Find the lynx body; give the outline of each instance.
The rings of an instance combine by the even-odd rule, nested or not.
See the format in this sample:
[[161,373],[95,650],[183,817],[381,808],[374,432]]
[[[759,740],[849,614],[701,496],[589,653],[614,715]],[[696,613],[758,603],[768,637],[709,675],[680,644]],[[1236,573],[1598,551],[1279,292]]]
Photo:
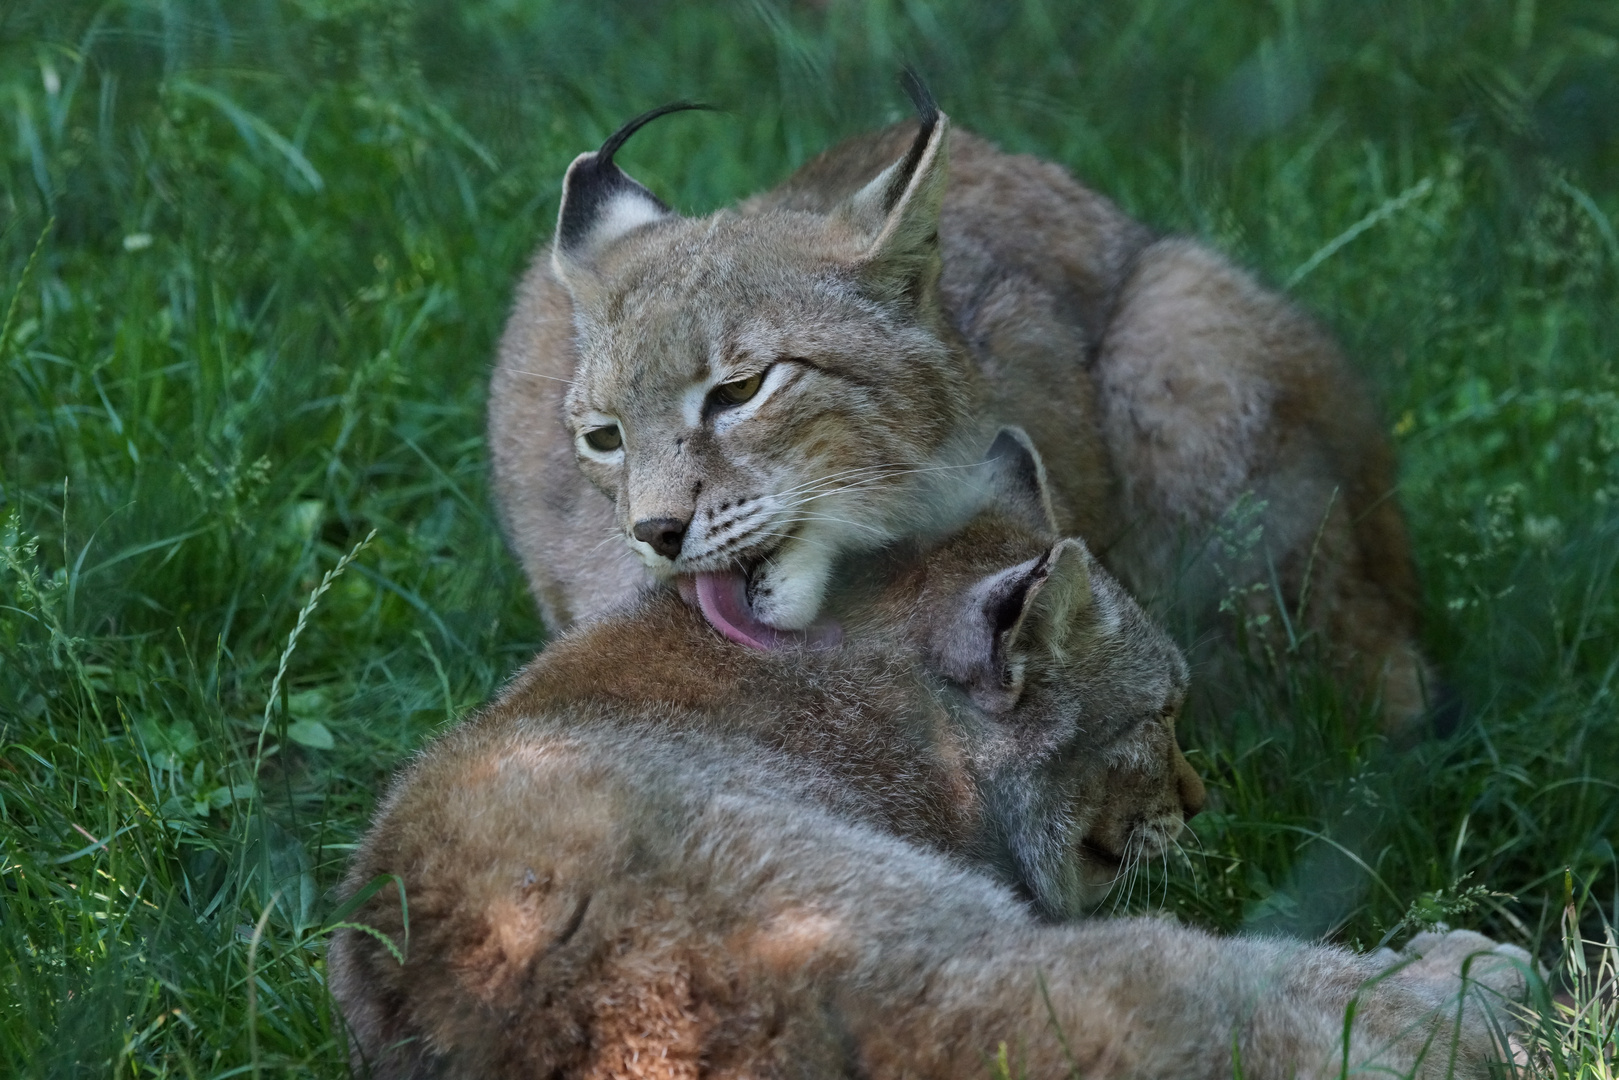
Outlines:
[[[837,555],[952,527],[973,502],[953,480],[998,424],[1022,425],[1045,456],[1061,531],[1081,536],[1150,610],[1183,618],[1202,641],[1231,586],[1264,580],[1300,627],[1321,633],[1344,679],[1379,697],[1391,726],[1420,714],[1431,677],[1415,647],[1416,589],[1404,526],[1393,497],[1393,458],[1363,389],[1327,336],[1294,307],[1195,242],[1155,235],[1050,163],[1005,154],[925,108],[923,121],[858,137],[813,159],[777,189],[701,219],[676,216],[610,162],[616,142],[570,168],[555,244],[538,258],[520,288],[494,373],[489,409],[497,500],[549,624],[557,628],[614,605],[652,578],[708,573],[744,574],[752,614],[761,627],[806,628],[818,614]],[[1219,565],[1205,553],[1211,535],[1239,504],[1259,508],[1260,542]]]
[[[1233,1047],[1249,1077],[1334,1076],[1343,1061],[1427,1077],[1481,1077],[1491,1045],[1479,1001],[1455,1011],[1465,955],[1489,953],[1472,971],[1498,990],[1515,984],[1499,950],[1476,935],[1447,938],[1413,968],[1371,983],[1390,963],[1297,942],[1219,939],[1154,919],[1123,919],[1057,927],[1037,916],[1070,914],[1073,897],[1105,883],[1132,850],[1163,846],[1201,799],[1201,787],[1175,748],[1172,720],[1186,684],[1180,655],[1076,541],[1053,542],[997,521],[981,521],[926,555],[907,549],[867,561],[829,600],[848,625],[843,648],[752,651],[725,640],[668,590],[566,633],[481,714],[439,740],[394,784],[349,871],[348,892],[393,875],[352,917],[398,946],[402,962],[371,932],[339,930],[329,958],[330,984],[350,1026],[356,1067],[374,1077],[979,1077],[999,1045],[1030,1075],[1173,1078],[1230,1076]],[[1351,999],[1359,1001],[1349,1038],[1342,1029]]]
[[[1515,990],[1514,951],[1461,932],[1412,966],[1388,975],[1388,961],[1295,941],[1212,936],[1149,917],[1042,924],[1002,886],[937,853],[828,808],[815,783],[748,745],[710,736],[647,733],[627,742],[585,727],[568,734],[511,729],[468,732],[434,748],[393,792],[354,867],[352,887],[379,873],[399,873],[410,901],[408,934],[391,884],[354,916],[401,947],[403,964],[368,933],[340,930],[329,957],[330,984],[349,1024],[358,1075],[478,1080],[780,1077],[983,1078],[998,1047],[1007,1048],[1011,1075],[1186,1080],[1240,1075],[1260,1080],[1329,1079],[1363,1072],[1448,1080],[1484,1080],[1494,1049],[1485,1019],[1497,992]],[[1474,980],[1459,1008],[1464,967]]]

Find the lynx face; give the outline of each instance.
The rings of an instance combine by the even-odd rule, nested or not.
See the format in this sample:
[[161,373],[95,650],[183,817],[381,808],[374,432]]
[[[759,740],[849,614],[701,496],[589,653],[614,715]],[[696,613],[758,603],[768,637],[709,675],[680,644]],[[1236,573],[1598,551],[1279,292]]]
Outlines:
[[1094,903],[1115,889],[1127,903],[1140,873],[1156,859],[1166,859],[1177,846],[1185,821],[1200,811],[1206,798],[1203,782],[1178,749],[1175,732],[1178,709],[1171,709],[1156,722],[1144,724],[1130,737],[1103,752],[1092,775],[1084,782],[1075,817],[1086,823],[1078,887],[1081,896]]
[[764,648],[816,619],[835,557],[959,519],[972,494],[948,483],[972,399],[970,365],[964,353],[946,343],[937,301],[937,218],[944,177],[945,119],[925,124],[913,151],[830,216],[782,210],[744,217],[727,211],[698,220],[679,218],[611,163],[611,155],[637,120],[596,154],[581,155],[568,172],[552,267],[572,298],[579,363],[564,406],[580,464],[591,481],[615,500],[617,528],[650,570],[661,578],[690,575],[708,620],[734,640]]
[[842,551],[880,546],[921,519],[922,468],[938,458],[959,417],[949,394],[952,357],[929,331],[866,294],[856,273],[838,262],[818,222],[800,214],[752,220],[721,214],[710,221],[657,223],[617,245],[574,292],[580,363],[565,403],[579,461],[589,479],[614,499],[618,529],[657,576],[743,572],[758,621],[782,629],[801,629],[815,618],[833,557]]
[[908,583],[930,668],[959,687],[1000,732],[984,749],[994,758],[978,764],[1016,879],[1041,911],[1054,919],[1075,916],[1093,906],[1149,859],[1167,855],[1188,819],[1203,808],[1204,786],[1178,748],[1174,726],[1188,690],[1189,670],[1180,650],[1077,539],[1063,539],[1029,559],[1030,537],[1054,534],[1043,467],[1025,434],[1004,428],[990,450],[998,516],[978,519],[929,555],[924,583]]
[[[1073,896],[1083,908],[1093,906],[1111,891],[1122,886],[1126,899],[1135,877],[1149,861],[1169,856],[1187,820],[1202,810],[1206,789],[1178,747],[1175,725],[1188,691],[1189,671],[1180,650],[1083,548],[1069,540],[1078,549],[1070,558],[1086,561],[1090,586],[1089,609],[1079,614],[1066,638],[1046,645],[1027,665],[1021,714],[1071,733],[1072,744],[1099,748],[1074,761],[1072,752],[1054,758],[1066,781],[1049,789],[1060,799],[1046,814],[1030,814],[1018,819],[1030,826],[1016,845],[1024,875],[1035,882],[1055,876],[1040,893]],[[1054,853],[1078,847],[1081,857],[1076,864],[1058,863]]]
[[[1005,610],[994,601],[997,588],[1026,594],[1011,625],[986,630],[961,619],[959,632],[935,644],[935,665],[966,689],[981,709],[1009,720],[1013,748],[1003,770],[989,769],[991,798],[1000,804],[996,817],[1010,826],[1005,841],[1019,877],[1040,909],[1053,918],[1071,917],[1095,905],[1144,861],[1168,854],[1188,818],[1202,810],[1205,788],[1178,748],[1174,726],[1188,689],[1189,671],[1180,651],[1077,540],[1063,540],[1035,564],[1024,563],[983,581],[979,611]],[[971,643],[989,634],[998,642],[989,649]],[[960,542],[984,545],[970,528]],[[950,582],[929,585],[947,591]]]

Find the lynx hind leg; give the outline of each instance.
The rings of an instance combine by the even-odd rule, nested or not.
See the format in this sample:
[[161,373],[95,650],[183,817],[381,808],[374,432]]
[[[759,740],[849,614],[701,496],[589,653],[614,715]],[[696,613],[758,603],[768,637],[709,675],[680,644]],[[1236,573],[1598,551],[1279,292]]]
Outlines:
[[1331,341],[1311,320],[1215,254],[1186,239],[1167,239],[1144,249],[1119,296],[1096,367],[1104,436],[1120,479],[1124,528],[1108,559],[1137,595],[1161,608],[1170,595],[1193,627],[1208,627],[1228,590],[1278,576],[1290,616],[1327,637],[1333,666],[1361,691],[1381,697],[1385,728],[1398,730],[1423,712],[1428,671],[1414,644],[1416,619],[1414,570],[1402,519],[1393,499],[1393,459],[1366,394]]
[[405,910],[391,884],[362,906],[351,919],[402,945],[403,963],[373,934],[344,928],[330,952],[331,988],[351,1028],[356,1072],[376,1077],[438,1076],[693,1079],[700,1076],[840,1075],[846,1051],[840,1028],[819,1006],[818,959],[841,951],[836,925],[796,910],[816,908],[815,881],[816,846],[845,829],[786,796],[794,781],[753,769],[747,762],[653,740],[478,731],[476,720],[435,747],[389,798],[350,869],[350,892],[381,874],[399,874],[410,902]]
[[1426,986],[1453,1011],[1460,1006],[1464,1025],[1474,1032],[1473,1037],[1490,1045],[1495,1058],[1524,1060],[1519,1040],[1527,1015],[1511,1007],[1527,999],[1532,980],[1546,978],[1547,972],[1530,953],[1518,946],[1497,942],[1475,931],[1441,929],[1416,934],[1399,953],[1384,947],[1371,958],[1385,968],[1397,968],[1398,977]]

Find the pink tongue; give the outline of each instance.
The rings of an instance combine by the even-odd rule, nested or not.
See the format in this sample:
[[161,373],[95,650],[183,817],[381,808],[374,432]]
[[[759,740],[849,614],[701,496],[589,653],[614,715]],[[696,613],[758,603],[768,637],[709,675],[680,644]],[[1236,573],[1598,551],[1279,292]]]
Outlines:
[[796,644],[807,644],[815,648],[834,648],[841,641],[842,631],[838,623],[828,618],[819,620],[804,632],[786,631],[764,624],[755,617],[747,600],[747,580],[740,571],[698,573],[695,577],[693,598],[687,577],[680,580],[681,592],[690,601],[694,599],[708,622],[729,640],[750,648],[766,651]]

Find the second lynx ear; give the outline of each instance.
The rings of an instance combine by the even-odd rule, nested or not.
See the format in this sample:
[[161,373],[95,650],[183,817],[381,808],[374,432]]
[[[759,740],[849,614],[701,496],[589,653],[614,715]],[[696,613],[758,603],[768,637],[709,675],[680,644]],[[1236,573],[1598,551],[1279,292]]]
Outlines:
[[1049,487],[1043,461],[1023,428],[1008,426],[1000,429],[985,456],[985,465],[989,467],[990,504],[1027,527],[1041,533],[1056,535],[1059,531],[1049,492]]
[[591,256],[635,228],[672,215],[672,211],[644,186],[626,174],[613,160],[618,150],[638,130],[656,118],[675,112],[713,107],[677,101],[652,110],[633,119],[609,136],[598,151],[581,154],[571,164],[565,176],[554,241],[553,260],[559,276],[565,280],[568,265],[590,260]]
[[1061,540],[1044,555],[985,577],[966,592],[950,629],[935,646],[935,661],[941,672],[966,689],[978,706],[993,714],[1009,713],[1022,695],[1026,662],[1038,650],[1061,650],[1074,624],[1092,603],[1088,555],[1079,540]]

